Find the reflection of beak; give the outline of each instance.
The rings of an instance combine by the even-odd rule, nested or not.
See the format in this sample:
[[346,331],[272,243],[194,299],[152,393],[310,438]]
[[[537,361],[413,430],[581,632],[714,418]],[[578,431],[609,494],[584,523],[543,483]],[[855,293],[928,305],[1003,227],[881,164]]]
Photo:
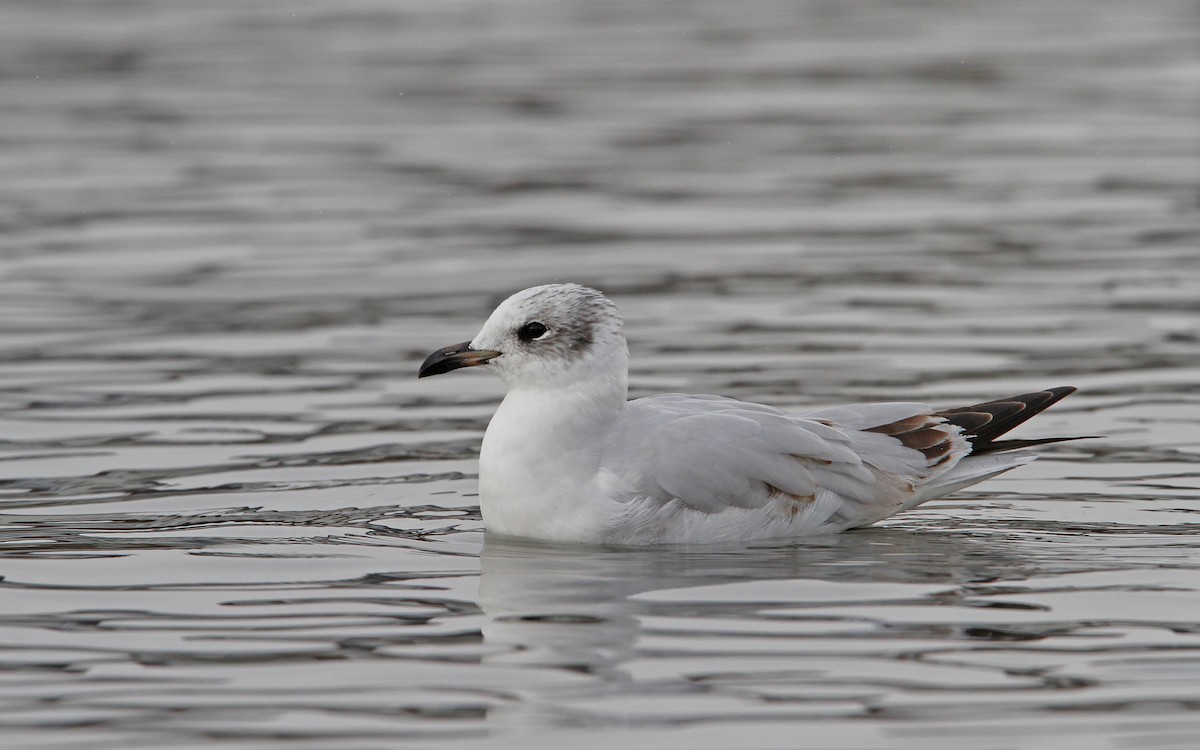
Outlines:
[[481,365],[501,355],[501,351],[481,350],[472,349],[469,342],[462,342],[436,351],[429,355],[422,364],[418,374],[419,378],[445,373],[456,369]]

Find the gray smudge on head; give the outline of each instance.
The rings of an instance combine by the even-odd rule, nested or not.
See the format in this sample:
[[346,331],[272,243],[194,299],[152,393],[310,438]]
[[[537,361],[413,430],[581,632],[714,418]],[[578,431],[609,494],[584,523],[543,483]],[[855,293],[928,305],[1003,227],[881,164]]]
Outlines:
[[536,321],[548,326],[553,333],[548,338],[523,343],[525,348],[553,356],[581,355],[589,349],[597,338],[622,334],[623,328],[616,306],[599,291],[576,284],[554,284],[528,289],[520,307],[524,318],[516,322],[517,326]]

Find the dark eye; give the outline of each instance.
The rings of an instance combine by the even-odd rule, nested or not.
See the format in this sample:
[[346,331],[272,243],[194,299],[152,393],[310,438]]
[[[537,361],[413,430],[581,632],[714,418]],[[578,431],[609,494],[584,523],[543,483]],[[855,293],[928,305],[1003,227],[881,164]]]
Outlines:
[[544,324],[534,321],[523,325],[517,332],[519,339],[523,341],[531,341],[539,338],[546,333],[548,329]]

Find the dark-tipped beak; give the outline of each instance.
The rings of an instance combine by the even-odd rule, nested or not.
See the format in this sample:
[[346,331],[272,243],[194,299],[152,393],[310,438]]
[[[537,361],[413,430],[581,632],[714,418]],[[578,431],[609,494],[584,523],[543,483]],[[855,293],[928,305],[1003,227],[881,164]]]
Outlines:
[[502,354],[496,351],[472,349],[469,342],[462,342],[436,351],[429,355],[422,364],[418,374],[419,378],[445,373],[456,369],[481,365]]

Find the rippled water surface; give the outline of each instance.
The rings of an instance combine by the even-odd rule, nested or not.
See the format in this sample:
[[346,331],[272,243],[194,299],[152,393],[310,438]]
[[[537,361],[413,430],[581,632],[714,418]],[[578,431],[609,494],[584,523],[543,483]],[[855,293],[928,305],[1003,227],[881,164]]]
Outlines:
[[[18,748],[232,747],[915,748],[1194,748],[1200,733],[1200,66],[1196,4],[1187,1],[974,3],[444,1],[240,2],[14,0],[0,5],[0,746]],[[577,280],[609,291],[628,319],[634,395],[673,390],[717,392],[791,408],[851,400],[918,399],[946,405],[1068,383],[1082,388],[1023,434],[1101,434],[1105,439],[1047,447],[1040,462],[869,530],[784,546],[626,551],[525,545],[484,537],[477,506],[476,450],[501,386],[474,371],[417,382],[414,369],[429,350],[468,338],[508,291],[551,280]]]

